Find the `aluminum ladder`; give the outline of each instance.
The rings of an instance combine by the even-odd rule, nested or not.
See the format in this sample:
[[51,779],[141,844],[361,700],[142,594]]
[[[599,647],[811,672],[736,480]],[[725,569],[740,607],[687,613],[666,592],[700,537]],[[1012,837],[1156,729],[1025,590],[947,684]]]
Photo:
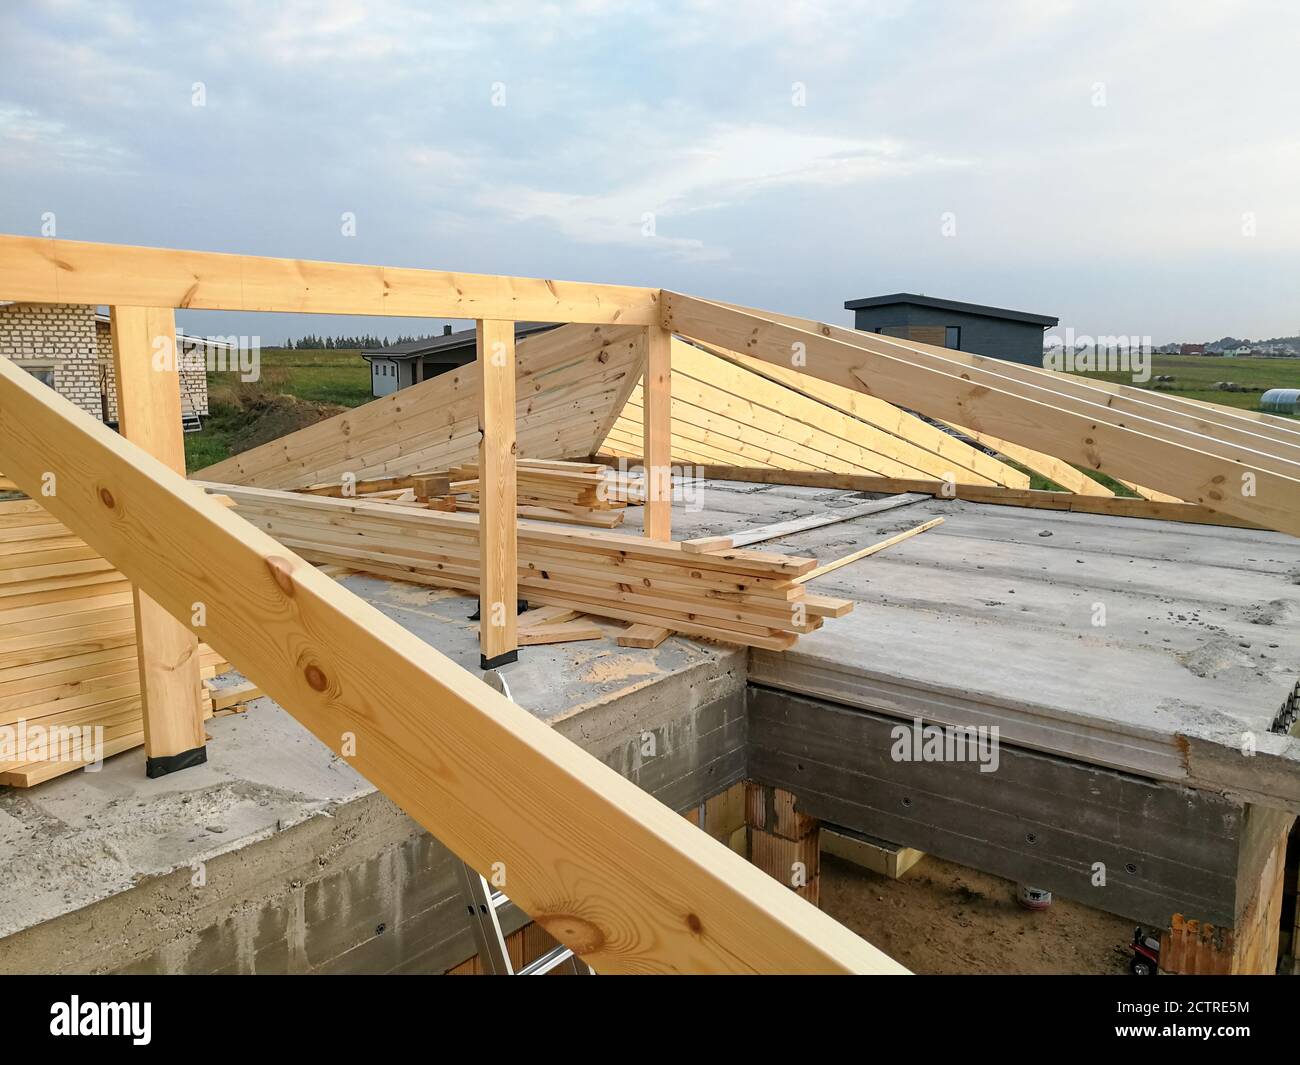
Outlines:
[[546,975],[571,960],[576,975],[592,975],[592,970],[566,946],[558,945],[515,973],[499,918],[499,910],[511,902],[506,895],[491,888],[486,879],[470,866],[461,864],[459,870],[463,894],[467,907],[480,961],[487,973],[495,975]]
[[[485,878],[468,864],[459,863],[458,872],[480,961],[487,972],[494,975],[545,975],[572,960],[574,973],[580,975],[594,975],[594,971],[562,943],[516,972],[510,958],[498,912],[511,901],[504,893],[494,890]],[[513,701],[504,677],[495,669],[484,673],[484,682]]]

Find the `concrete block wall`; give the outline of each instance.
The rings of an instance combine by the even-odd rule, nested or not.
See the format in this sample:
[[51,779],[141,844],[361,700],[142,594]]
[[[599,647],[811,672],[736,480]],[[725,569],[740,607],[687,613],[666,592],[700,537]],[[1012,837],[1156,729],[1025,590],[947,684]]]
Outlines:
[[94,307],[66,304],[15,303],[0,307],[0,353],[33,370],[50,370],[53,374],[53,388],[95,418],[102,418],[101,384]]

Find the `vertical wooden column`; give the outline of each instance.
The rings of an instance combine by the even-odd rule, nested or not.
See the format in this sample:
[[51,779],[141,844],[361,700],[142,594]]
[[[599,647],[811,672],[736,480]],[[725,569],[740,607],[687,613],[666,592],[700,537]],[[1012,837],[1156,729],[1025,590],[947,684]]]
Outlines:
[[[162,776],[206,761],[197,637],[138,588],[133,588],[147,768],[148,777]],[[184,476],[185,466],[179,372],[174,313],[170,308],[112,307],[111,322],[120,434]]]
[[517,521],[515,333],[513,321],[479,320],[477,324],[477,361],[482,375],[479,448],[480,622],[481,668],[485,670],[517,661],[517,606],[518,600]]
[[660,326],[647,326],[647,353],[643,392],[643,444],[642,455],[646,473],[646,500],[644,510],[644,534],[651,539],[669,541],[671,537],[671,331]]

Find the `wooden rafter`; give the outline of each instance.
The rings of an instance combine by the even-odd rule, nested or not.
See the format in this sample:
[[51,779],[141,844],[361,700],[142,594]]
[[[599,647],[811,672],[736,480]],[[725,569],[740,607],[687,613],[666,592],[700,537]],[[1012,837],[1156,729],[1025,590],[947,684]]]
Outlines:
[[[715,348],[707,350],[674,338],[672,352],[670,439],[673,459],[684,462],[713,462],[905,477],[948,476],[962,483],[1028,486],[1027,476],[890,404],[803,375]],[[644,428],[643,392],[636,388],[605,439],[606,452],[640,456],[644,445],[635,441]],[[905,437],[910,432],[926,446]]]
[[1178,397],[1171,394],[1044,369],[927,344],[734,305],[718,303],[723,306],[814,333],[869,351],[886,351],[907,356],[932,356],[961,369],[957,372],[973,382],[988,374],[1009,379],[1031,389],[1044,389],[1111,408],[1114,413],[1130,415],[1210,437],[1248,449],[1271,453],[1266,441],[1277,447],[1279,459],[1293,463],[1300,461],[1300,423],[1272,415]]
[[[957,439],[899,407],[857,390],[837,386],[790,367],[776,365],[709,344],[699,344],[709,353],[777,382],[830,408],[865,424],[871,431],[852,426],[845,430],[850,438],[913,467],[922,474],[949,478],[960,483],[1002,485],[1015,488],[1029,488],[1028,476]],[[894,442],[880,441],[874,429],[887,434]]]
[[902,972],[897,964],[565,739],[167,468],[14,366],[0,359],[0,462],[26,492],[38,494],[44,472],[57,469],[60,488],[47,507],[176,617],[189,617],[195,600],[207,604],[205,635],[242,672],[335,751],[349,750],[349,762],[431,833],[481,872],[503,862],[510,897],[543,927],[603,972]]
[[658,289],[441,271],[274,258],[0,235],[0,296],[13,301],[227,310],[517,320],[570,323],[658,325]]
[[[479,370],[474,363],[378,399],[217,463],[195,474],[204,479],[279,488],[298,488],[338,481],[345,472],[361,480],[398,476],[476,461],[479,438]],[[516,344],[516,422],[520,457],[563,458],[592,453],[606,434],[606,428],[638,383],[644,360],[644,328],[572,325],[529,336]]]
[[664,292],[665,325],[684,335],[739,350],[777,364],[787,364],[792,350],[806,350],[807,370],[812,375],[872,394],[1078,464],[1153,487],[1186,500],[1270,528],[1300,535],[1300,461],[1300,450],[1255,436],[1250,441],[1265,451],[1239,443],[1243,430],[1211,436],[1185,424],[1189,419],[1122,397],[1124,403],[1142,408],[1142,415],[1119,412],[1120,399],[1108,392],[1088,392],[1089,384],[1074,378],[1037,371],[1031,382],[1018,378],[1015,365],[986,359],[979,365],[934,354],[945,350],[860,332],[848,340],[831,327],[806,328],[725,305]]
[[[696,471],[703,478],[753,483],[776,484],[890,494],[920,492],[942,499],[958,499],[970,502],[1189,523],[1260,529],[1258,525],[1193,504],[1129,498],[1085,496],[1063,492],[955,484],[943,481],[891,478],[875,476],[723,465],[702,463]],[[622,456],[605,455],[604,460],[611,464]]]
[[1069,464],[1050,455],[974,430],[950,423],[945,423],[966,437],[999,453],[1009,460],[1018,462],[1056,484],[1066,491],[1082,495],[1109,497],[1115,495],[1112,491]]

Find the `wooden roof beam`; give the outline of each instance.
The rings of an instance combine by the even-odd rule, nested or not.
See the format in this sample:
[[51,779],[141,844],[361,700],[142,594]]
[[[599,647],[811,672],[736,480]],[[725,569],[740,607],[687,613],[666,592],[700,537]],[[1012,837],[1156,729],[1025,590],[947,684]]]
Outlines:
[[[354,748],[347,761],[457,855],[483,873],[504,862],[505,889],[522,910],[603,973],[904,972],[899,965],[470,674],[161,463],[80,410],[6,359],[0,359],[0,463],[4,471],[175,617],[191,619],[196,600],[207,606],[202,637],[335,752]],[[56,474],[57,494],[40,495],[43,476]]]

